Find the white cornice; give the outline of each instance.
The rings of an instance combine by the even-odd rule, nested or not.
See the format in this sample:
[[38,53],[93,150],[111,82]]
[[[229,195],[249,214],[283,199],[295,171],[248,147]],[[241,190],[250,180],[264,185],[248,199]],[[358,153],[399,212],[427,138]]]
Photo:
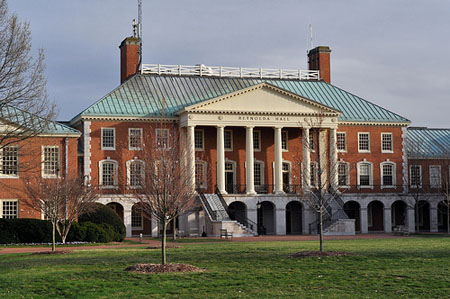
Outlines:
[[175,121],[177,122],[179,121],[179,117],[167,117],[163,118],[159,117],[150,117],[128,116],[83,116],[79,119],[82,120],[91,121],[95,120],[100,121],[104,120],[109,121],[120,121],[141,122],[171,122]]

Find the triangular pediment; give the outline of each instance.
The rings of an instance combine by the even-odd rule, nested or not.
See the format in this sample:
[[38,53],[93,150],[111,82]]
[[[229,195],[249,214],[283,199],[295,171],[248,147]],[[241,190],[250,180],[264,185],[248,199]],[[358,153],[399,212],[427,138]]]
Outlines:
[[209,112],[228,113],[249,113],[300,114],[309,115],[316,114],[339,115],[341,112],[334,109],[306,98],[300,96],[280,88],[267,83],[263,83],[200,103],[185,108],[185,111],[203,113]]

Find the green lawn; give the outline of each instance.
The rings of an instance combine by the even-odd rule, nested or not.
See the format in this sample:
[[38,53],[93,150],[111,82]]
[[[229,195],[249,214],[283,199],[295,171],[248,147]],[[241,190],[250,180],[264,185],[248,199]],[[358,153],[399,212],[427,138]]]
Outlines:
[[229,242],[184,244],[179,248],[168,249],[168,260],[172,262],[187,263],[206,269],[204,273],[164,274],[155,275],[128,273],[124,268],[135,263],[159,263],[159,251],[140,248],[114,249],[77,251],[71,254],[54,256],[22,254],[0,256],[0,297],[24,297],[42,298],[53,297],[104,298],[183,297],[236,298],[240,297],[265,298],[281,297],[368,298],[388,297],[393,298],[450,298],[450,238],[440,237],[421,237],[415,236],[402,239],[325,241],[325,250],[351,251],[355,256],[340,257],[292,259],[287,256],[299,251],[317,249],[317,241],[285,242],[257,242],[251,243]]

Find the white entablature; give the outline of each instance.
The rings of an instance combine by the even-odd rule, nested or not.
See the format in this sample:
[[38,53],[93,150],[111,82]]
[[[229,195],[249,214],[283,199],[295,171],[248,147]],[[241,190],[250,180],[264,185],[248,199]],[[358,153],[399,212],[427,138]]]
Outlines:
[[334,109],[276,87],[267,83],[262,83],[251,87],[197,104],[190,106],[179,112],[182,127],[202,125],[213,126],[245,126],[274,127],[312,127],[337,128],[337,122],[340,112]]

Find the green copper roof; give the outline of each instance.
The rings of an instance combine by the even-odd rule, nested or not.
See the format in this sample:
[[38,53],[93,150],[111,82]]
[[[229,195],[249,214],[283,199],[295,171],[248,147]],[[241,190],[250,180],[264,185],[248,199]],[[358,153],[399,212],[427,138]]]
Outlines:
[[432,129],[424,127],[410,127],[407,131],[407,141],[408,157],[421,158],[450,158],[450,129]]
[[165,116],[174,116],[176,112],[187,106],[195,104],[265,82],[343,112],[339,121],[376,122],[410,122],[407,119],[356,96],[324,81],[311,81],[264,79],[212,77],[187,76],[165,76],[137,74],[128,80],[85,110],[74,119],[80,116],[138,116],[145,117],[160,116],[163,102],[165,103]]
[[74,135],[79,136],[81,133],[77,130],[63,124],[53,121],[46,120],[40,117],[15,107],[8,105],[6,105],[0,108],[0,119],[5,121],[9,123],[16,124],[22,128],[30,128],[35,129],[41,134],[53,134]]

